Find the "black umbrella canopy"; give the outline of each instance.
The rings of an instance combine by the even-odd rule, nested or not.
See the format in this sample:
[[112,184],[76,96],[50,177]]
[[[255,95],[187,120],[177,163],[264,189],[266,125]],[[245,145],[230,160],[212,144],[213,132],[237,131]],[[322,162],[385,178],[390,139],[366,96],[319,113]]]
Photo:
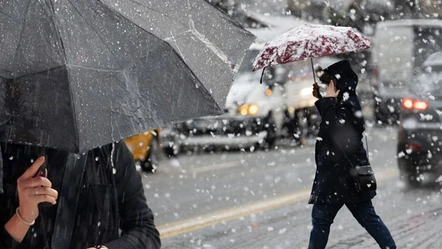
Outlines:
[[5,141],[37,145],[62,149],[77,153],[96,147],[173,122],[201,116],[221,113],[231,84],[247,49],[254,40],[253,35],[243,29],[223,13],[203,0],[12,0],[0,0],[0,105],[0,140]]

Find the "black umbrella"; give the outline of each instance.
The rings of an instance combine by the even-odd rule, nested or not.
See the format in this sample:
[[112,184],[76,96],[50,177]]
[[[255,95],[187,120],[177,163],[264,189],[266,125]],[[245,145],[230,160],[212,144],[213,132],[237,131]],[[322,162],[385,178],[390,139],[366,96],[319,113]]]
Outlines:
[[96,147],[176,121],[186,120],[190,118],[221,113],[232,81],[241,63],[246,50],[255,38],[216,8],[202,0],[0,0],[0,114],[0,140],[14,143],[29,144],[62,149],[77,153]]

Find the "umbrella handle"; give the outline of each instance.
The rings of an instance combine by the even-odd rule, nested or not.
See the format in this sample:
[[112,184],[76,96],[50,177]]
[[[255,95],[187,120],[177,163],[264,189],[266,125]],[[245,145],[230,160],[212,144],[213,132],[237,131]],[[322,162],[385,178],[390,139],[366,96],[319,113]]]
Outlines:
[[309,58],[311,59],[311,64],[313,76],[314,83],[316,83],[315,73],[314,68],[313,62],[313,58]]

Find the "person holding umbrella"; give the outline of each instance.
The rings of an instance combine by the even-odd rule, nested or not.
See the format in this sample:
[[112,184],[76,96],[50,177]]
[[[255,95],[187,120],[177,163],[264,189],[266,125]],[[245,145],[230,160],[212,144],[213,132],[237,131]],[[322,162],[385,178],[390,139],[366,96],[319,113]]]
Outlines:
[[[153,214],[147,205],[141,178],[135,168],[133,157],[123,141],[100,147],[89,151],[80,157],[64,151],[55,149],[45,149],[36,146],[1,143],[4,179],[4,193],[0,195],[0,223],[2,227],[0,231],[0,248],[24,249],[29,248],[75,249],[98,248],[142,248],[157,249],[161,247],[159,233],[155,227]],[[45,164],[47,169],[40,175],[38,170]]]
[[359,100],[356,94],[356,88],[358,81],[358,77],[351,67],[349,61],[343,60],[329,66],[321,71],[319,78],[322,83],[327,85],[324,98],[320,93],[318,83],[313,84],[313,96],[319,99],[315,104],[321,116],[321,123],[315,149],[315,157],[317,168],[309,203],[313,204],[312,215],[313,228],[310,235],[309,249],[316,249],[325,248],[328,240],[331,225],[337,213],[343,205],[346,205],[356,219],[376,241],[381,248],[395,249],[396,245],[388,229],[374,210],[371,200],[376,194],[375,190],[359,191],[355,186],[354,179],[349,170],[353,165],[368,165],[369,163],[362,141],[364,129],[364,121]]
[[[312,71],[315,82],[313,86],[313,96],[319,99],[315,104],[321,116],[321,122],[315,150],[315,157],[317,168],[309,203],[314,204],[312,212],[313,229],[310,236],[309,249],[316,249],[325,248],[327,243],[331,225],[337,213],[343,205],[347,206],[358,221],[370,234],[382,248],[395,249],[396,245],[388,229],[376,214],[371,200],[376,194],[374,177],[362,141],[364,129],[364,120],[356,90],[358,78],[347,60],[338,62],[322,70],[320,78],[321,82],[327,85],[325,97],[321,96],[314,72],[313,58],[340,54],[358,51],[370,48],[371,44],[370,39],[351,27],[340,27],[331,25],[303,24],[267,42],[253,62],[253,70],[263,69],[275,65],[308,59],[311,60]],[[372,176],[373,181],[358,182],[358,179],[371,180]],[[369,189],[361,191],[364,187]]]

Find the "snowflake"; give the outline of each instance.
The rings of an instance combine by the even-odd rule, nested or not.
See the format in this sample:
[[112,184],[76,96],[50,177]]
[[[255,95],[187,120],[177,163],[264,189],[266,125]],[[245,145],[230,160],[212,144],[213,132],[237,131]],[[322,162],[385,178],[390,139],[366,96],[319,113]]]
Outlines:
[[350,95],[348,94],[350,93],[346,92],[343,94],[343,101],[347,101],[348,100]]

